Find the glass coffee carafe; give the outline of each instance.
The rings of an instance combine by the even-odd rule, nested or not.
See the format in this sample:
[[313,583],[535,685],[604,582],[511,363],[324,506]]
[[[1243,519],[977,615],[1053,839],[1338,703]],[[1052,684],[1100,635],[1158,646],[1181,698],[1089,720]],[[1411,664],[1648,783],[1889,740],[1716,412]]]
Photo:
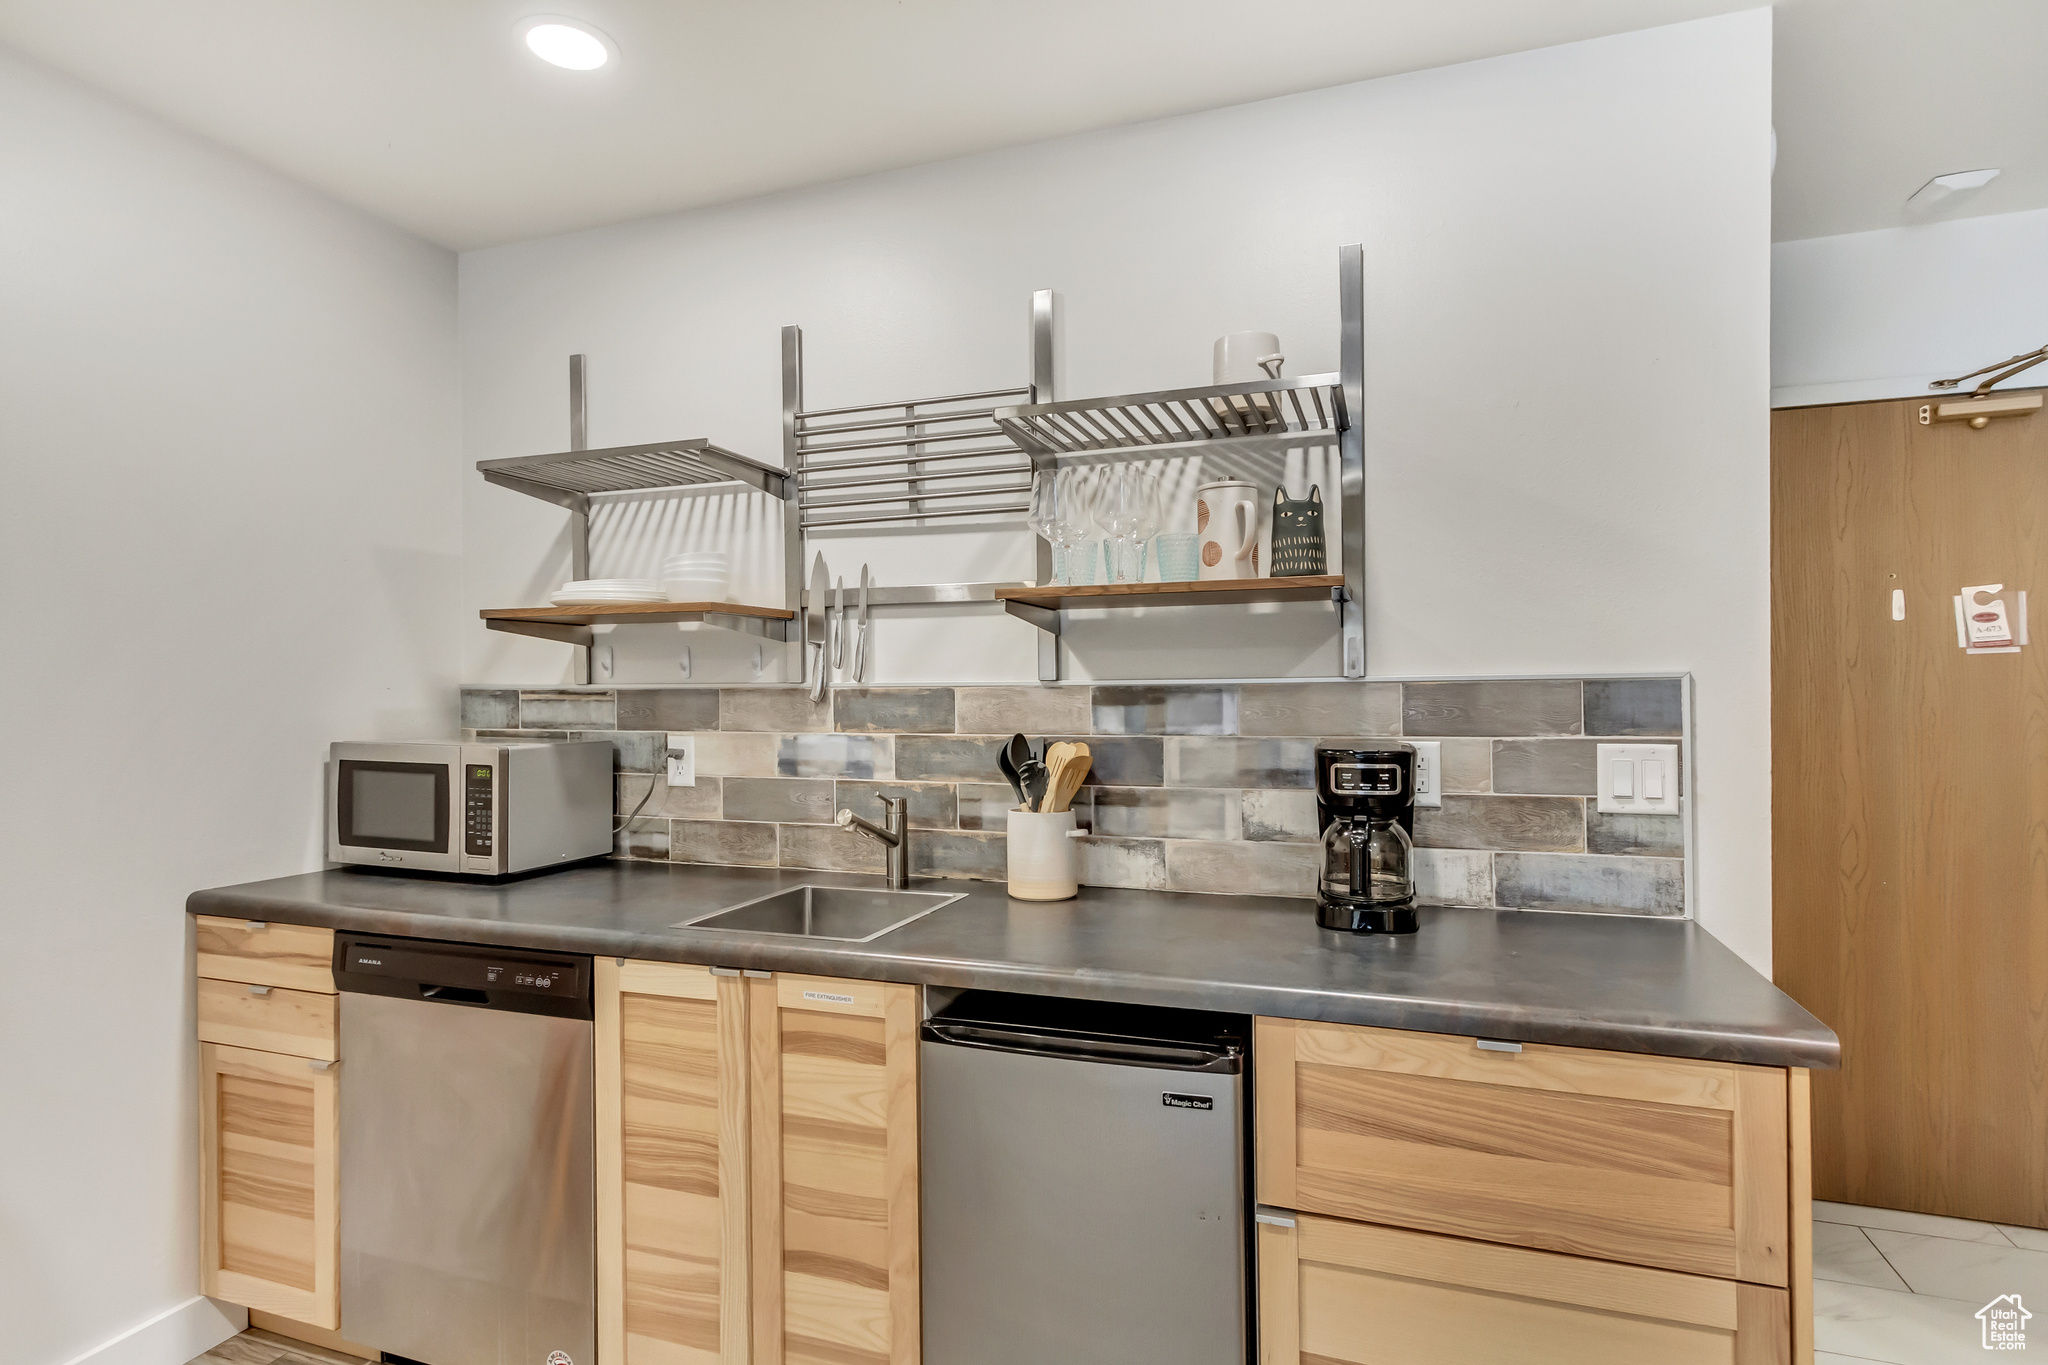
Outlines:
[[1335,820],[1325,833],[1318,896],[1325,901],[1391,908],[1413,904],[1413,843],[1405,829],[1393,819],[1359,816]]

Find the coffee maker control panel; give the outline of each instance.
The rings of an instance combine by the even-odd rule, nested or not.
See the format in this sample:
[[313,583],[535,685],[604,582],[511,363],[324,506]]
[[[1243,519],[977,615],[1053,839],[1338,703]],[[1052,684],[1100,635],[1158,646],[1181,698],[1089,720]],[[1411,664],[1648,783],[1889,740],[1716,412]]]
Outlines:
[[1329,767],[1329,782],[1336,795],[1399,795],[1403,792],[1401,766],[1393,764],[1379,764],[1341,763]]

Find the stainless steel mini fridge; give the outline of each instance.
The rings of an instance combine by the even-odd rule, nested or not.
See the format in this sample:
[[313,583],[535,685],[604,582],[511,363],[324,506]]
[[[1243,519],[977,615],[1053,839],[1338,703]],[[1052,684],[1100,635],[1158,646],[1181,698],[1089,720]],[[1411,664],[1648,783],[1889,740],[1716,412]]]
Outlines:
[[1248,1246],[1243,1021],[1239,1016],[970,992],[925,1022],[920,1043],[924,1365],[1136,1365],[1243,1365],[1248,1357]]

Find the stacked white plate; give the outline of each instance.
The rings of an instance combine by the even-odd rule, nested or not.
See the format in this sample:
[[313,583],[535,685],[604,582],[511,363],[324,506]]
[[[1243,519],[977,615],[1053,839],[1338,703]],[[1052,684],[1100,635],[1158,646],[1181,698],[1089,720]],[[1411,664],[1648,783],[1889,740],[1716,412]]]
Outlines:
[[550,599],[552,605],[637,603],[669,600],[666,594],[654,580],[622,578],[571,581],[555,592]]
[[668,600],[680,602],[724,602],[730,587],[730,556],[722,552],[691,552],[671,556],[662,563],[661,586]]

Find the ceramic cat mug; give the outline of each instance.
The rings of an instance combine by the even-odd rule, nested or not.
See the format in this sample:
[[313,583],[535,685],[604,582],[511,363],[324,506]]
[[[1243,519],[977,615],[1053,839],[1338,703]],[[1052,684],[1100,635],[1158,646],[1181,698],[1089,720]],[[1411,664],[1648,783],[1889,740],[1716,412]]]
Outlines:
[[1274,577],[1320,575],[1326,572],[1326,546],[1320,485],[1312,485],[1306,498],[1289,499],[1284,486],[1275,487],[1270,544],[1270,575]]
[[1195,492],[1199,559],[1198,575],[1202,581],[1260,577],[1258,491],[1254,484],[1240,480],[1223,480],[1200,485]]

